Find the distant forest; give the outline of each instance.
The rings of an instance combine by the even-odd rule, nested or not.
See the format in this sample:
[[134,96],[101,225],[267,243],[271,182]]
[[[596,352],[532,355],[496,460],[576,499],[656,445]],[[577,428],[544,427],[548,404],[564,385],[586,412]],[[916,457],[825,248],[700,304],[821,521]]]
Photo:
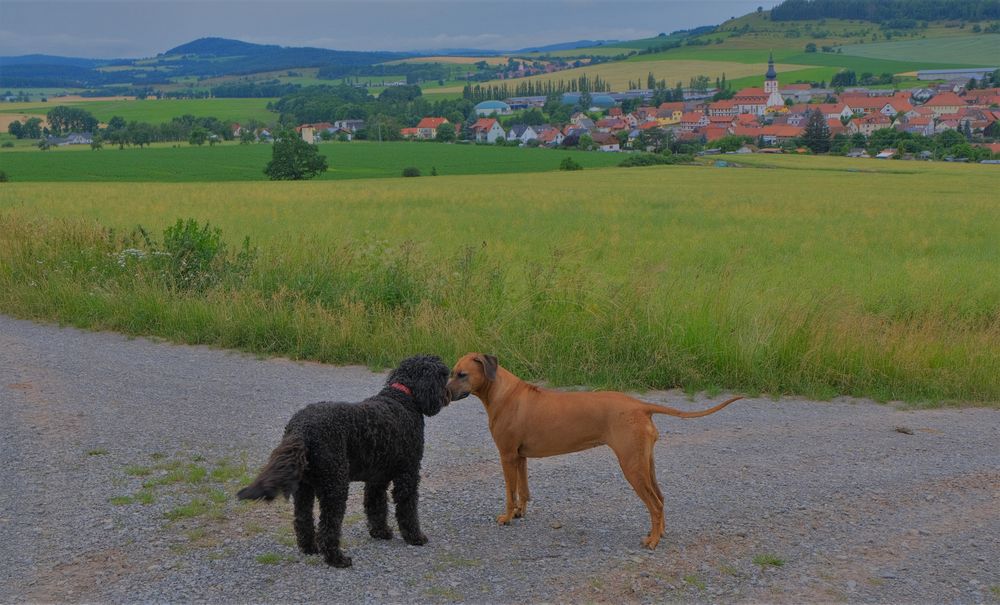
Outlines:
[[1000,0],[786,0],[771,10],[771,20],[776,21],[811,20],[826,18],[880,22],[907,19],[920,21],[949,20],[979,21],[984,20],[1000,19]]

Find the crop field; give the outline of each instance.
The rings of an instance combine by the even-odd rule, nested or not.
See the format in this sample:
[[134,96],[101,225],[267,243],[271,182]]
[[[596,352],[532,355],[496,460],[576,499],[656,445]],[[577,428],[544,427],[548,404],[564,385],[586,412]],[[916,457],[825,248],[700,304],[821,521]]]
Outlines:
[[44,114],[56,106],[63,105],[80,107],[90,112],[100,121],[105,122],[118,115],[128,121],[137,121],[155,123],[169,122],[172,118],[188,114],[198,117],[215,117],[224,121],[244,121],[254,119],[267,123],[274,122],[278,115],[267,110],[266,104],[274,99],[179,99],[92,101],[77,100],[61,102],[56,98],[47,103],[10,103],[0,104],[0,113],[15,113]]
[[410,63],[422,64],[423,63],[435,63],[465,65],[471,65],[480,62],[485,62],[490,65],[502,65],[507,63],[509,57],[503,56],[461,56],[443,55],[441,56],[426,56],[409,58],[386,62],[387,65]]
[[[13,150],[0,153],[0,167],[12,181],[81,181],[148,181],[171,182],[246,181],[267,180],[262,170],[272,156],[272,147],[266,144],[242,145],[232,143],[209,147],[180,143],[173,146],[158,146],[144,149],[107,146],[101,151],[93,151],[87,146],[67,147],[47,150]],[[316,178],[327,180],[388,177],[399,177],[405,167],[418,167],[425,177],[434,169],[441,175],[554,171],[564,157],[572,157],[585,168],[616,166],[621,160],[621,155],[546,149],[408,142],[392,142],[380,143],[356,141],[349,143],[320,143],[320,152],[327,157],[330,169]]]
[[[1000,253],[1000,205],[995,196],[1000,180],[996,167],[798,157],[760,157],[739,168],[677,166],[556,173],[297,183],[6,183],[0,190],[0,313],[326,362],[384,365],[414,351],[430,351],[451,359],[471,349],[497,353],[519,375],[552,383],[635,389],[670,387],[826,397],[842,394],[915,402],[1000,402],[1000,281],[992,279]],[[205,267],[203,287],[194,289],[148,252],[159,250],[131,231],[141,223],[156,242],[166,227],[187,216],[220,228],[233,254],[246,235],[258,252]]]
[[[514,86],[525,81],[570,81],[585,75],[591,78],[598,75],[609,83],[613,90],[626,90],[630,80],[638,80],[644,83],[649,72],[653,73],[657,79],[665,79],[672,85],[679,81],[686,85],[692,77],[703,75],[713,78],[721,77],[724,72],[729,79],[766,73],[767,62],[755,64],[749,63],[696,60],[661,60],[611,62],[566,70],[514,80],[492,80],[482,85],[503,85]],[[775,68],[782,72],[789,72],[806,68],[802,65],[777,64]],[[427,90],[428,95],[438,91],[447,92],[461,91],[460,87],[456,89],[446,88]]]
[[910,62],[952,63],[962,66],[977,66],[1000,67],[1000,34],[981,34],[973,36],[912,40],[844,46],[841,52],[852,56]]

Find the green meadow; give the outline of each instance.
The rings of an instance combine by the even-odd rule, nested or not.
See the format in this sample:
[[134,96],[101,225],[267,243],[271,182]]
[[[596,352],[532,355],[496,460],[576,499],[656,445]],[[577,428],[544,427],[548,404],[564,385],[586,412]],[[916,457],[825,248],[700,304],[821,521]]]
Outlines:
[[[157,146],[143,149],[108,146],[98,152],[85,147],[0,152],[0,167],[13,182],[101,181],[214,182],[221,181],[266,181],[263,169],[272,156],[272,146],[265,144],[241,145],[232,143],[214,146],[195,146],[182,143],[170,146]],[[481,174],[554,171],[564,157],[572,157],[585,168],[615,166],[623,159],[619,155],[546,149],[411,142],[391,142],[381,143],[356,141],[351,143],[333,142],[320,144],[321,153],[327,157],[330,169],[317,178],[321,180],[391,177],[400,177],[403,169],[411,166],[419,168],[424,176],[430,176],[433,169],[442,175]]]
[[267,109],[267,104],[275,99],[177,99],[147,100],[107,100],[97,101],[75,100],[62,102],[57,98],[51,98],[45,103],[8,103],[0,105],[0,113],[13,113],[44,114],[56,106],[63,105],[77,107],[88,111],[101,121],[106,122],[117,115],[128,121],[147,122],[157,124],[169,121],[175,117],[190,115],[197,117],[214,117],[224,121],[246,122],[252,118],[264,123],[271,123],[277,120],[277,115]]
[[[0,311],[23,317],[302,359],[386,366],[415,351],[430,351],[450,359],[473,349],[497,354],[504,365],[527,378],[562,385],[640,389],[669,387],[820,397],[851,395],[924,404],[963,402],[995,406],[1000,399],[1000,280],[994,279],[1000,254],[1000,173],[992,166],[860,161],[839,158],[771,157],[744,161],[745,167],[680,166],[406,179],[238,183],[6,183],[0,186]],[[228,263],[214,263],[203,288],[187,288],[154,262],[160,249],[135,230],[139,223],[157,243],[166,227],[188,216],[220,228],[231,250]],[[257,253],[235,258],[245,236]]]

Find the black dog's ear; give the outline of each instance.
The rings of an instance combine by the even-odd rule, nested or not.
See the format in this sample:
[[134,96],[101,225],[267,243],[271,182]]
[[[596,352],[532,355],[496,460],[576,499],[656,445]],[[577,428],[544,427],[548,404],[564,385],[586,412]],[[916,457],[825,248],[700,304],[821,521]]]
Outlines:
[[483,366],[484,372],[488,380],[496,380],[496,376],[498,364],[496,356],[487,354],[486,355],[478,354],[475,359],[475,360]]

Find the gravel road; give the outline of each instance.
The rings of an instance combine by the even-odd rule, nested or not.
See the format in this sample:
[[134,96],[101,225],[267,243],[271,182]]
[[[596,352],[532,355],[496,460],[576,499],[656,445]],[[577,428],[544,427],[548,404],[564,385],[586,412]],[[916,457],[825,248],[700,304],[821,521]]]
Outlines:
[[[431,543],[423,547],[370,540],[364,526],[359,484],[353,485],[343,534],[355,567],[337,571],[295,551],[288,502],[240,504],[231,495],[266,458],[291,414],[306,403],[325,399],[358,400],[376,391],[384,376],[361,368],[261,359],[224,351],[41,325],[0,316],[0,452],[0,583],[3,602],[663,602],[875,602],[1000,603],[1000,414],[991,408],[908,411],[860,400],[746,399],[710,417],[687,421],[655,416],[662,437],[656,448],[657,473],[666,499],[667,534],[654,553],[639,548],[649,519],[607,448],[528,462],[533,499],[526,518],[504,528],[493,522],[502,505],[502,475],[482,407],[474,397],[457,402],[429,421],[419,513]],[[700,409],[710,400],[659,391],[641,397],[687,409]]]

